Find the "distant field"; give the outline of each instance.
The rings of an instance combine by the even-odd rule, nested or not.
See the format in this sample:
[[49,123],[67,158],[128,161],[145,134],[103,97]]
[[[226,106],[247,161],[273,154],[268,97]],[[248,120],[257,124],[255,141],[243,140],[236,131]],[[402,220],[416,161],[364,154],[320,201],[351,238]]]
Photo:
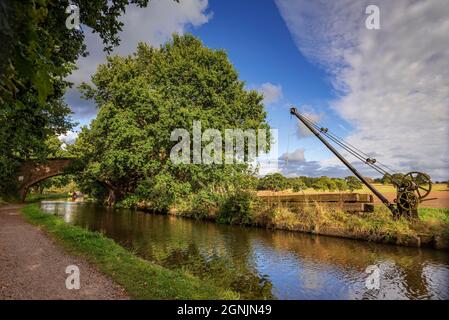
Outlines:
[[[393,185],[386,185],[378,183],[373,183],[372,185],[381,192],[396,192],[396,191]],[[439,184],[433,184],[432,187],[432,191],[437,191],[435,192],[444,191],[449,191],[446,184],[441,183]],[[358,192],[370,192],[368,188],[364,185],[363,188],[359,190],[356,191]]]
[[[436,198],[436,199],[425,201],[420,204],[420,207],[425,208],[449,208],[449,190],[446,184],[433,184],[432,189],[430,193],[426,199]],[[386,196],[390,201],[394,200],[396,196],[396,192],[395,188],[391,185],[373,184],[373,186]],[[358,192],[364,192],[371,193],[369,189],[365,186],[360,190],[355,191]],[[373,201],[376,203],[382,203],[375,196]]]
[[[426,201],[421,203],[419,207],[426,208],[424,207],[433,208],[449,208],[449,190],[446,184],[433,184],[431,192],[427,198],[436,198],[438,199]],[[393,185],[385,185],[377,183],[371,184],[387,197],[391,201],[395,200],[396,195],[396,191]],[[260,195],[291,194],[295,194],[295,192],[289,191],[274,192],[270,191],[259,191],[258,194]],[[319,191],[312,189],[306,189],[298,194],[303,194],[330,193],[329,191]],[[353,192],[364,193],[372,193],[365,185],[363,188]],[[374,198],[374,203],[381,203],[375,196]],[[331,192],[334,193],[341,193],[339,192]]]

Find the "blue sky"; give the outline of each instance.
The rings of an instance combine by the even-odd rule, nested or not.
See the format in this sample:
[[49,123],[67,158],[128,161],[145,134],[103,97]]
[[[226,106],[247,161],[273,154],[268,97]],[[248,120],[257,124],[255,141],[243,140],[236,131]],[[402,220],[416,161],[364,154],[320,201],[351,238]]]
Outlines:
[[[275,101],[266,105],[270,125],[279,130],[280,140],[280,153],[300,147],[306,148],[311,157],[316,160],[320,160],[327,156],[325,148],[312,138],[300,141],[295,136],[296,119],[291,119],[289,111],[291,104],[300,107],[305,106],[306,111],[318,114],[323,114],[326,121],[330,125],[334,122],[344,122],[334,112],[327,107],[328,101],[335,98],[335,93],[324,70],[315,65],[306,59],[297,48],[284,21],[274,1],[266,0],[226,1],[210,1],[210,9],[213,13],[213,18],[206,24],[198,28],[193,28],[189,31],[199,37],[208,47],[225,49],[230,59],[249,88],[258,88],[264,83],[270,83],[281,87],[282,97]],[[336,131],[341,131],[339,127],[335,125]],[[290,132],[291,138],[286,138]]]
[[[208,47],[224,49],[248,88],[264,93],[269,124],[279,130],[279,155],[289,152],[289,166],[281,165],[280,171],[287,175],[321,175],[342,176],[350,174],[316,138],[304,135],[303,130],[299,130],[297,120],[290,117],[289,108],[293,105],[363,150],[371,153],[383,162],[401,171],[420,170],[429,172],[435,179],[447,179],[449,175],[448,121],[449,117],[449,76],[447,71],[448,51],[448,9],[443,0],[425,1],[400,0],[396,1],[379,0],[381,30],[367,30],[365,23],[367,16],[365,9],[371,2],[344,0],[329,1],[319,0],[182,0],[180,4],[159,0],[153,0],[147,9],[130,8],[123,18],[125,27],[121,35],[122,43],[113,53],[126,54],[133,52],[138,41],[144,41],[156,46],[168,40],[173,32],[182,33],[189,32],[200,38]],[[104,59],[100,40],[86,31],[88,48],[91,53],[89,57],[78,61],[79,70],[70,79],[76,83],[88,80],[89,76]],[[92,103],[80,100],[76,89],[69,91],[66,99],[75,112],[75,120],[87,125],[96,113]],[[374,176],[373,172],[364,170],[365,174]]]
[[291,119],[289,111],[291,105],[295,105],[310,113],[323,115],[321,120],[333,126],[339,134],[344,135],[336,124],[345,122],[327,107],[328,101],[335,98],[335,93],[325,71],[307,60],[297,48],[284,21],[274,1],[267,0],[227,1],[216,1],[210,1],[210,10],[213,14],[213,18],[206,24],[198,28],[191,28],[190,32],[200,38],[207,47],[225,49],[230,59],[249,88],[258,89],[263,84],[267,82],[281,87],[282,95],[278,100],[266,104],[268,115],[268,120],[271,126],[279,130],[279,154],[299,148],[305,149],[305,156],[315,160],[320,160],[330,157],[330,153],[312,137],[300,140],[295,135],[297,120]]

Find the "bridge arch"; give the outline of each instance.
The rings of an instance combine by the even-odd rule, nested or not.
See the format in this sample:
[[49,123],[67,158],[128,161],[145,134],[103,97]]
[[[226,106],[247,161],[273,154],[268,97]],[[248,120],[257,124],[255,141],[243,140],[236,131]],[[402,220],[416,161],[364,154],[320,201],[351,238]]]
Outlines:
[[29,160],[24,162],[20,167],[17,174],[17,179],[19,186],[18,192],[21,200],[24,201],[30,187],[42,181],[51,177],[57,176],[65,173],[65,169],[76,159],[70,158],[60,158],[56,159],[49,159],[44,163],[40,163],[34,160]]

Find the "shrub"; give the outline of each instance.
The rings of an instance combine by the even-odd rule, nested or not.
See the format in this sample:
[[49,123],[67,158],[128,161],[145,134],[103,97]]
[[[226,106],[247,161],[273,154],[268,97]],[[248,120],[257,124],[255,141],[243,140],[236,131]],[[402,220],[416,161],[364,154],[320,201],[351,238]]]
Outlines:
[[151,203],[151,208],[157,211],[167,212],[172,205],[180,198],[187,197],[191,190],[191,187],[189,183],[182,183],[175,181],[171,175],[163,173],[160,173],[154,177],[151,181],[147,180],[140,183],[136,189],[135,193],[140,199],[148,201]]
[[362,182],[360,180],[353,176],[349,176],[345,178],[346,182],[347,182],[348,188],[351,192],[355,190],[361,189],[363,186]]
[[239,191],[241,192],[236,192],[231,195],[226,199],[224,201],[220,208],[219,215],[217,221],[223,223],[232,223],[249,224],[253,222],[254,209],[258,200],[254,192],[248,191]]
[[318,179],[312,184],[312,188],[315,190],[320,190],[324,191],[329,189],[328,185],[328,181],[327,181],[329,178],[326,179],[326,177],[322,177]]
[[137,208],[139,203],[140,199],[137,195],[129,195],[122,200],[118,202],[115,206],[118,208]]
[[307,188],[307,187],[303,180],[299,178],[295,178],[290,181],[290,185],[292,189],[294,192],[298,192],[303,190]]
[[336,178],[338,179],[334,179],[334,181],[336,185],[336,189],[339,191],[345,191],[349,189],[348,183],[343,179]]
[[275,174],[271,174],[267,175],[259,180],[258,186],[258,190],[268,190],[281,191],[287,189],[289,186],[289,182],[287,178],[286,178],[282,175],[278,173],[273,173]]
[[191,197],[191,216],[197,219],[208,219],[212,218],[217,214],[219,206],[220,200],[220,196],[216,194],[209,192],[205,190],[202,190],[192,196]]

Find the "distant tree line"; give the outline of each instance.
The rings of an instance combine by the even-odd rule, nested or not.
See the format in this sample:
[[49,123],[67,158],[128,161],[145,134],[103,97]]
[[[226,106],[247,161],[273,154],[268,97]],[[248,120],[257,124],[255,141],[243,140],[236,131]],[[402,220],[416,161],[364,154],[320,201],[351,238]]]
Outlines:
[[318,177],[310,177],[304,176],[288,178],[279,173],[273,173],[265,176],[259,179],[257,187],[258,190],[266,190],[281,191],[290,189],[295,192],[298,192],[307,189],[312,189],[322,191],[352,191],[361,189],[363,185],[360,180],[353,176],[349,176],[345,178],[331,178],[326,176]]

